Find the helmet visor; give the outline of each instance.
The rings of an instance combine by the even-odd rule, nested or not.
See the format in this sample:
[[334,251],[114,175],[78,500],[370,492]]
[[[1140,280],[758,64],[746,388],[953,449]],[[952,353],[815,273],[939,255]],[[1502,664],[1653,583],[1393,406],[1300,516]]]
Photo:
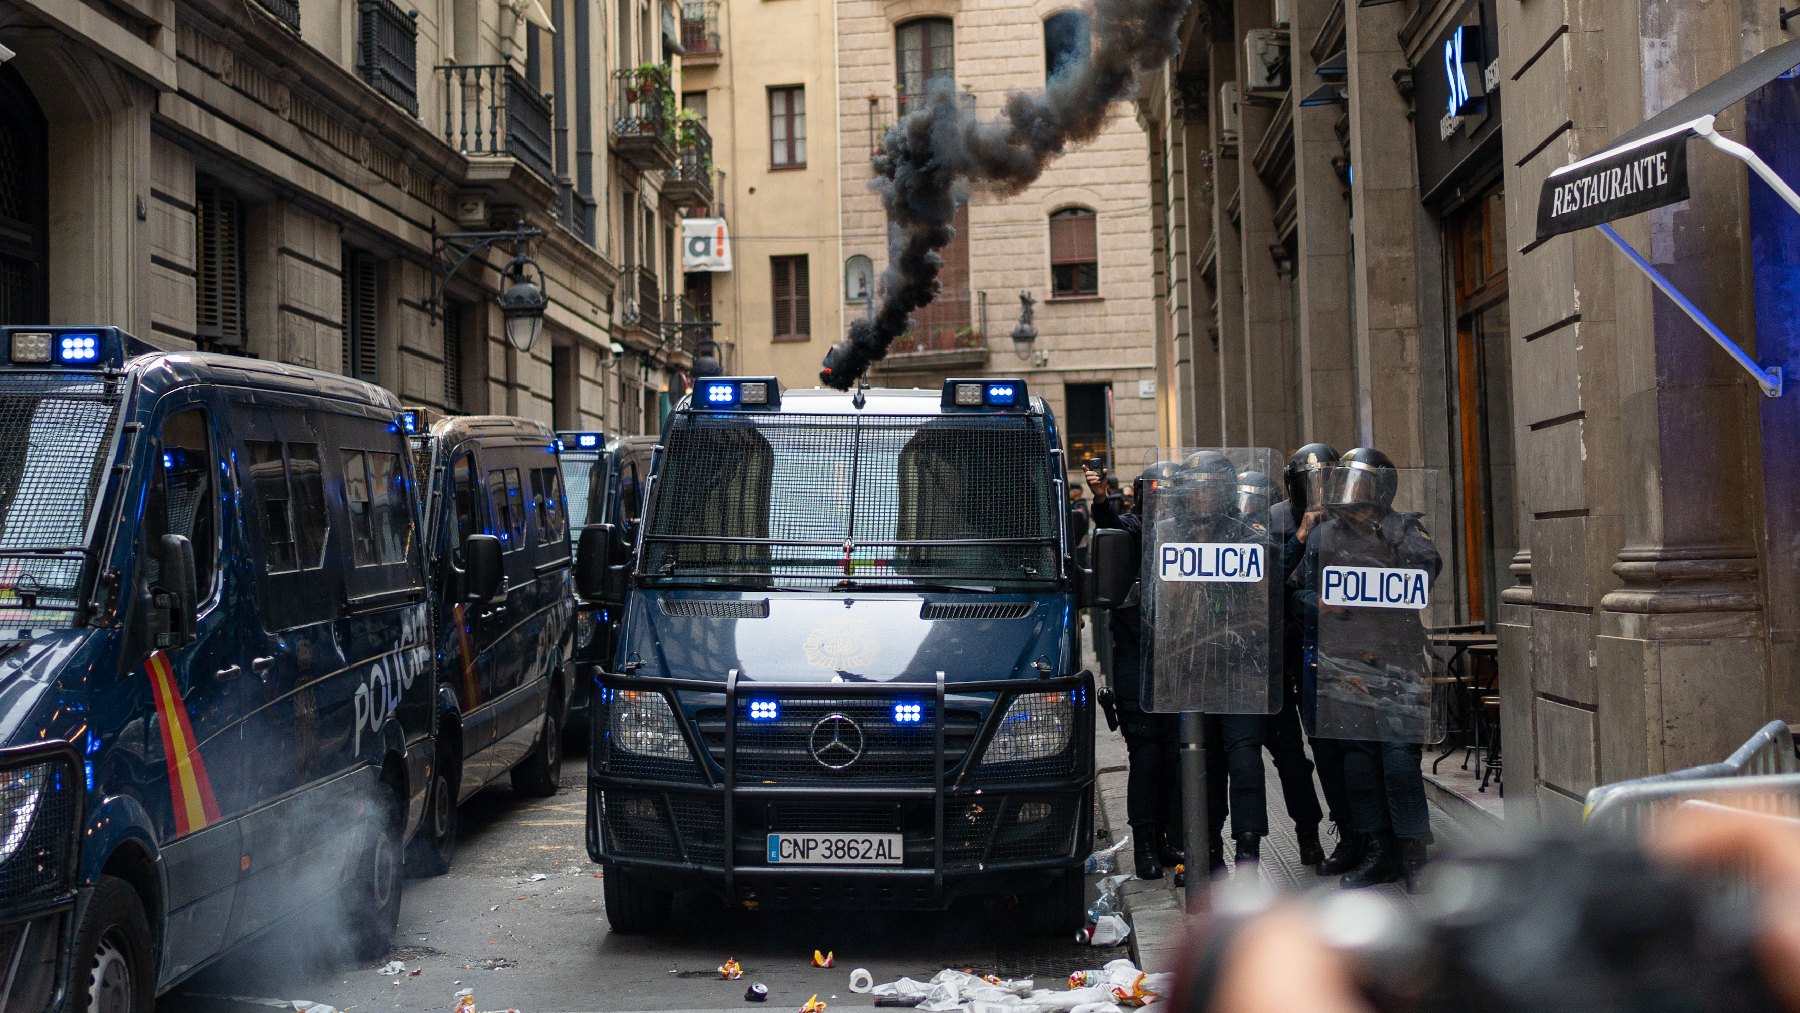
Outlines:
[[1327,486],[1331,473],[1336,466],[1321,463],[1307,468],[1298,475],[1299,493],[1303,500],[1303,504],[1308,507],[1316,507],[1326,504]]
[[1384,482],[1379,470],[1359,460],[1346,463],[1340,463],[1332,467],[1326,477],[1323,505],[1334,507],[1377,506],[1382,504]]
[[1267,488],[1254,484],[1238,484],[1236,491],[1236,498],[1235,502],[1238,512],[1247,516],[1257,516],[1267,511],[1270,505],[1270,493]]

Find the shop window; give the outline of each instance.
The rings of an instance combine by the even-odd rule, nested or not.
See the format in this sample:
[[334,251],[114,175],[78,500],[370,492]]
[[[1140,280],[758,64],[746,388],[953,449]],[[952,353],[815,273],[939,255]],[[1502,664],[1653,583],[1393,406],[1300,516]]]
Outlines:
[[1098,294],[1097,215],[1087,208],[1068,208],[1052,213],[1049,222],[1049,239],[1052,274],[1052,298],[1093,296]]
[[1062,71],[1079,63],[1088,56],[1091,43],[1089,18],[1084,11],[1065,11],[1052,15],[1044,21],[1044,31],[1047,80],[1055,77]]
[[924,100],[932,82],[941,79],[954,80],[953,22],[946,18],[923,18],[907,22],[896,29],[896,57],[899,115],[904,116]]
[[801,341],[810,339],[810,309],[808,256],[793,256],[771,257],[774,341]]

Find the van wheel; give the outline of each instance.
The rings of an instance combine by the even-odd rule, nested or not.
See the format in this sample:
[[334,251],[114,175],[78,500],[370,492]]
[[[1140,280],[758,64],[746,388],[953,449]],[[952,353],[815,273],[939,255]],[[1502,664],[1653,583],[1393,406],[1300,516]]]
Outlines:
[[459,778],[454,763],[442,762],[446,744],[440,744],[438,755],[440,760],[433,772],[423,824],[416,835],[407,855],[407,870],[410,874],[423,877],[441,876],[449,871],[456,845],[459,816],[458,794]]
[[154,1001],[155,974],[151,930],[139,896],[124,880],[102,874],[89,900],[76,933],[76,965],[69,991],[73,1013],[151,1013]]
[[603,875],[603,897],[605,910],[611,932],[623,935],[659,932],[667,928],[671,920],[673,896],[670,892],[650,889],[630,873],[614,867],[607,867]]
[[1065,937],[1081,929],[1086,923],[1086,884],[1084,875],[1078,870],[1071,870],[1064,873],[1050,885],[1021,897],[1019,910],[1022,923],[1033,927],[1037,934],[1048,937]]
[[402,892],[404,815],[390,787],[384,780],[380,796],[371,803],[372,813],[361,834],[363,839],[356,847],[347,879],[346,929],[356,959],[366,961],[378,959],[390,951],[399,919]]
[[509,773],[514,791],[528,797],[552,797],[558,792],[560,785],[563,745],[561,723],[559,719],[560,701],[552,694],[544,718],[544,722],[537,746]]

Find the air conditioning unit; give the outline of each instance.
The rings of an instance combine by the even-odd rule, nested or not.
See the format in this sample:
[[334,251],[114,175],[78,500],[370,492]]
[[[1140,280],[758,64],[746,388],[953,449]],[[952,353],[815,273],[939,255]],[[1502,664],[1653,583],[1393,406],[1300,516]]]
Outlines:
[[1219,103],[1220,133],[1220,141],[1233,142],[1237,141],[1239,130],[1239,90],[1238,83],[1234,81],[1226,81],[1220,87]]
[[1254,29],[1245,32],[1245,57],[1244,78],[1245,86],[1252,91],[1265,90],[1278,90],[1285,87],[1286,69],[1286,50],[1278,41],[1277,33],[1272,29]]
[[1291,24],[1292,0],[1274,0],[1273,7],[1273,22],[1275,28],[1287,28]]

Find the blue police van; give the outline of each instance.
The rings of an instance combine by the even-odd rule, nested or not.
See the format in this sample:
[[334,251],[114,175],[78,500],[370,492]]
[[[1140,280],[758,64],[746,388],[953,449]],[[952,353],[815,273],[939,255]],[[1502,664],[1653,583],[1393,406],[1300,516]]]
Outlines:
[[1059,933],[1082,922],[1082,864],[1093,836],[1093,681],[1072,650],[1075,608],[1120,599],[1133,574],[1119,531],[1101,533],[1092,571],[1075,566],[1067,539],[1065,464],[1054,417],[1020,380],[949,380],[942,390],[786,391],[767,377],[703,379],[670,415],[649,475],[645,516],[628,553],[604,523],[583,533],[576,579],[584,597],[605,600],[628,590],[622,629],[610,665],[598,674],[589,759],[588,851],[605,869],[604,902],[614,932],[653,931],[669,925],[672,892],[698,887],[749,907],[941,908],[964,895],[1015,894],[1029,923]]
[[[578,559],[579,539],[588,528],[609,525],[616,555],[630,552],[641,516],[644,491],[657,436],[630,436],[610,440],[597,431],[559,431],[558,436],[565,486],[568,497],[570,528]],[[617,631],[623,614],[623,588],[616,596],[594,602],[579,602],[574,648],[577,673],[570,701],[569,732],[585,744],[594,675],[604,669],[616,646]]]
[[436,756],[423,831],[415,838],[410,855],[413,870],[431,876],[448,871],[455,846],[459,803],[507,774],[515,791],[530,797],[554,796],[559,787],[565,715],[570,694],[574,610],[568,513],[555,434],[541,422],[508,416],[460,416],[436,419],[425,409],[407,409],[400,415],[414,452],[426,503],[423,540],[427,550],[437,677]]
[[394,396],[380,388],[336,375],[239,357],[157,351],[110,327],[0,327],[0,747],[0,950],[0,1008],[148,1012],[155,997],[229,948],[304,911],[367,957],[386,951],[399,916],[402,848],[421,819],[433,755],[431,638],[417,487]]

